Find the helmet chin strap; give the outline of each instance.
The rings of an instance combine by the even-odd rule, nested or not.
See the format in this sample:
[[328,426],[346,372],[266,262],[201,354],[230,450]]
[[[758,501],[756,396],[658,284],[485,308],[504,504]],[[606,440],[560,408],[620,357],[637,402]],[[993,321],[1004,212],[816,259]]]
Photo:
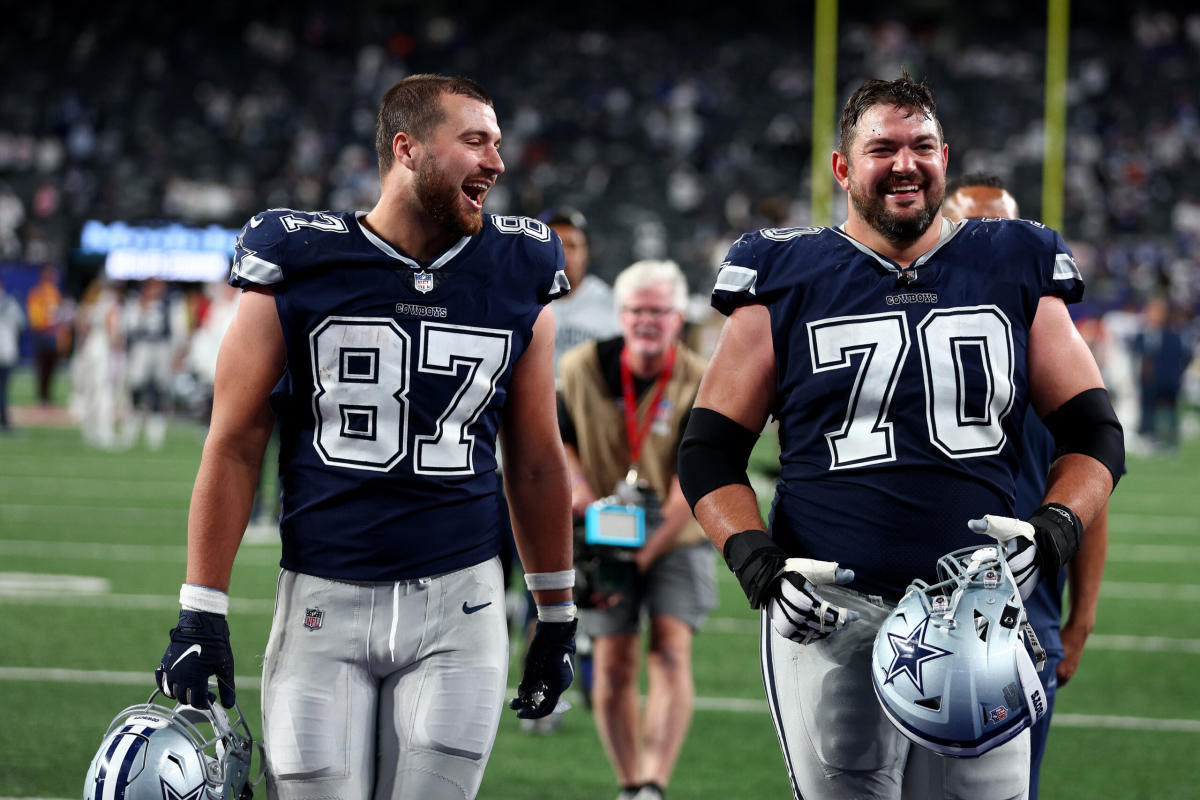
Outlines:
[[[1017,667],[1026,705],[1030,716],[1030,725],[1034,724],[1046,714],[1048,708],[1047,699],[1037,672],[1045,662],[1045,652],[1037,642],[1035,635],[1030,643],[1036,645],[1036,650],[1041,652],[1040,660],[1036,668],[1025,648],[1020,648],[1017,654]],[[1026,621],[1026,632],[1032,636],[1032,630]]]
[[1040,673],[1043,669],[1047,659],[1045,648],[1041,645],[1032,625],[1024,618],[1021,630],[1024,637],[1032,653],[1036,671]]

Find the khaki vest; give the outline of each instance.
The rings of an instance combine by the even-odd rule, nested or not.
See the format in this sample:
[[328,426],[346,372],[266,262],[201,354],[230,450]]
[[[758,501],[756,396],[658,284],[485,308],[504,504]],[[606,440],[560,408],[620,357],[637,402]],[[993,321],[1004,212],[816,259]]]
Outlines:
[[[631,458],[622,403],[613,397],[600,366],[595,342],[590,340],[566,352],[560,361],[561,396],[574,424],[579,455],[584,475],[594,495],[599,498],[612,493],[618,481],[623,481],[631,464]],[[677,470],[680,422],[693,403],[705,365],[702,358],[682,344],[678,344],[672,376],[665,389],[658,417],[651,424],[643,441],[639,474],[653,489],[661,501],[665,499]],[[693,518],[680,529],[673,547],[707,540],[702,530]],[[639,428],[648,415],[655,388],[642,394],[636,411]]]

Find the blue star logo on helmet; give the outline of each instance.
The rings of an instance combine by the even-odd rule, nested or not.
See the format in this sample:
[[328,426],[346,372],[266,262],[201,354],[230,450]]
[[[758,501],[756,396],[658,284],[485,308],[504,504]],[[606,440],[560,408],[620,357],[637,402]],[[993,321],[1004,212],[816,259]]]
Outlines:
[[884,683],[889,683],[902,674],[907,674],[919,693],[923,693],[922,678],[922,668],[924,664],[942,657],[951,655],[950,651],[925,643],[925,632],[930,620],[928,616],[905,637],[888,632],[889,643],[895,656],[888,669]]
[[160,775],[160,781],[163,800],[201,800],[202,793],[206,785],[202,782],[192,790],[182,793],[178,791],[162,777]]

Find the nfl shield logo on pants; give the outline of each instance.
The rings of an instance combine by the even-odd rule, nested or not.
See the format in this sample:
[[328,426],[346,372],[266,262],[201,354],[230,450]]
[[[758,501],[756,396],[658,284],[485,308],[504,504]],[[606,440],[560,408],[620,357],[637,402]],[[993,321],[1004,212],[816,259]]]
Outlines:
[[422,271],[415,274],[414,279],[414,283],[415,289],[423,293],[427,293],[432,290],[434,285],[433,276],[429,271]]
[[307,608],[305,613],[304,628],[314,631],[322,627],[324,611],[318,608]]

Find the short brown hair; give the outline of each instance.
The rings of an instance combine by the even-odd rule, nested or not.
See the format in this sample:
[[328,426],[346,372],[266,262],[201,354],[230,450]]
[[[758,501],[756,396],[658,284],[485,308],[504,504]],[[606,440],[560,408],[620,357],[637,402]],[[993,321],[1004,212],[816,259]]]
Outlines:
[[381,177],[386,174],[393,162],[392,142],[398,132],[403,130],[422,142],[446,117],[439,98],[444,94],[456,94],[466,96],[493,107],[492,99],[479,84],[468,78],[430,74],[416,74],[403,79],[388,90],[382,99],[377,119],[376,146]]
[[919,111],[927,118],[935,122],[939,139],[944,142],[942,126],[936,115],[936,105],[931,92],[924,82],[915,82],[906,70],[902,70],[902,77],[889,81],[875,79],[869,80],[862,84],[846,102],[840,118],[839,151],[848,158],[856,127],[863,114],[876,105],[886,104],[898,108],[911,108]]

